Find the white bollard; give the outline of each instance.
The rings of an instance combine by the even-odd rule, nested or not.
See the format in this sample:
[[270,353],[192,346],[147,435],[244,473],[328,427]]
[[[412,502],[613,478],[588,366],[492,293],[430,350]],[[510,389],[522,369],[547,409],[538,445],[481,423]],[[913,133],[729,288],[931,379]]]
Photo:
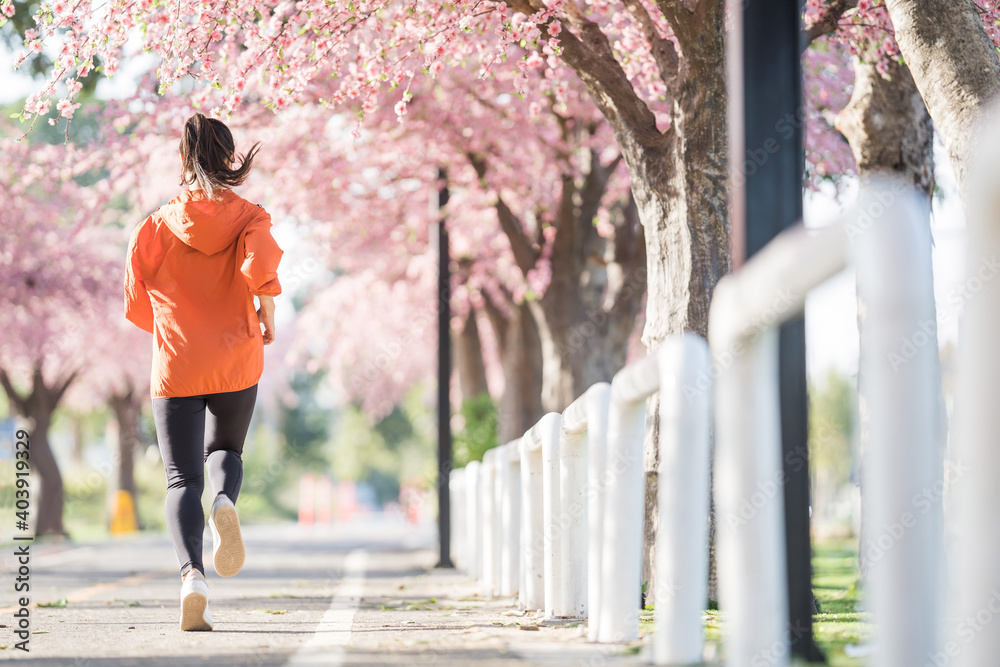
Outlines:
[[465,467],[466,496],[468,503],[467,509],[465,538],[467,561],[465,569],[468,575],[478,579],[482,571],[481,530],[482,525],[481,510],[480,475],[481,467],[480,461],[472,461]]
[[600,609],[593,612],[600,614],[598,640],[602,642],[625,642],[637,639],[641,592],[641,572],[644,510],[643,440],[645,431],[645,398],[655,391],[659,380],[656,355],[650,355],[618,372],[612,383],[607,439],[606,481],[603,534],[604,541],[601,566],[602,577]]
[[600,614],[604,536],[603,530],[606,489],[608,421],[611,397],[611,383],[597,383],[586,392],[588,467],[588,551],[587,587],[588,640],[594,642],[598,640],[600,624]]
[[502,541],[500,586],[499,595],[504,596],[517,595],[520,582],[521,483],[520,476],[520,458],[517,440],[503,446],[499,459],[501,470],[503,493],[501,511]]
[[560,585],[553,607],[553,615],[560,618],[586,618],[586,592],[588,556],[587,491],[587,453],[586,433],[568,433],[561,428],[559,447],[559,477],[560,513],[559,530],[561,559],[563,570]]
[[531,430],[536,432],[541,445],[543,481],[543,556],[544,588],[544,618],[554,618],[556,608],[562,608],[563,579],[565,575],[565,560],[562,551],[562,513],[560,505],[559,447],[560,419],[559,413],[547,413]]
[[[603,485],[601,480],[606,455],[607,411],[610,398],[610,383],[599,383],[592,386],[563,412],[561,423],[560,458],[560,501],[564,509],[567,527],[562,533],[563,541],[562,547],[567,563],[563,597],[565,608],[555,610],[557,616],[576,618],[587,618],[588,608],[597,610],[598,606],[589,607],[591,585],[594,591],[599,591],[600,550],[603,546],[600,534],[600,521],[593,521],[602,517],[600,500],[597,496]],[[596,632],[597,626],[595,613],[593,621],[588,623],[588,632]]]
[[480,514],[482,518],[481,536],[482,570],[480,574],[480,581],[487,595],[492,596],[496,586],[495,576],[497,548],[495,543],[497,534],[495,505],[496,469],[495,463],[496,449],[485,452],[480,470]]
[[715,457],[715,475],[717,555],[720,607],[727,615],[726,664],[738,667],[764,662],[780,667],[788,664],[789,648],[788,611],[778,383],[778,330],[772,328],[763,332],[739,354],[717,380],[716,399],[717,403]]
[[540,442],[533,441],[530,431],[520,439],[518,447],[521,459],[522,539],[521,560],[523,597],[522,604],[526,610],[537,610],[545,608],[544,577],[544,555],[543,490],[542,457]]
[[654,662],[659,665],[701,664],[704,650],[703,615],[708,594],[708,525],[710,489],[711,362],[707,342],[695,333],[669,337],[657,351],[660,370],[660,422],[658,496],[659,518],[653,595],[655,615]]
[[504,535],[502,522],[503,518],[503,500],[505,493],[504,485],[507,481],[503,475],[504,469],[504,452],[502,447],[498,447],[493,450],[492,462],[494,469],[493,534],[493,571],[492,578],[493,586],[490,594],[495,597],[501,595],[500,590],[501,584],[503,544]]
[[[913,352],[901,350],[901,345],[925,335],[924,327],[935,325],[928,204],[919,202],[910,187],[897,180],[872,179],[860,189],[858,207],[872,222],[853,242],[858,284],[868,313],[861,332],[859,382],[870,412],[868,449],[864,463],[862,497],[868,514],[866,522],[873,532],[865,541],[880,552],[871,562],[870,601],[876,633],[875,652],[869,663],[881,667],[908,667],[933,663],[940,647],[939,630],[940,586],[942,454],[936,441],[936,381],[938,349],[931,345],[915,345]],[[998,653],[992,652],[988,660],[968,664],[996,664]],[[988,571],[996,572],[996,561]]]
[[1000,422],[997,398],[1000,394],[1000,347],[996,338],[1000,327],[1000,282],[996,276],[1000,254],[1000,207],[996,201],[1000,186],[1000,113],[995,105],[987,116],[977,161],[971,168],[964,293],[972,295],[966,303],[958,352],[958,376],[954,414],[954,449],[950,457],[948,483],[951,493],[948,514],[954,533],[954,545],[948,551],[954,558],[950,579],[948,614],[956,620],[948,629],[950,643],[962,650],[953,663],[959,667],[976,667],[995,664],[1000,652],[1000,566],[1000,530],[996,529],[997,510],[1000,506],[1000,450],[997,444]]

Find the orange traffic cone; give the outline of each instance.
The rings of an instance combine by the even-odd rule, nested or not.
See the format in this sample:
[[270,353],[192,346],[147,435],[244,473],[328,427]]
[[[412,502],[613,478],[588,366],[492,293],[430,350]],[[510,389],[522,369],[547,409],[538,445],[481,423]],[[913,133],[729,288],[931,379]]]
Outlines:
[[110,526],[110,532],[113,534],[121,534],[138,532],[138,525],[134,502],[131,494],[127,490],[119,489],[114,498]]

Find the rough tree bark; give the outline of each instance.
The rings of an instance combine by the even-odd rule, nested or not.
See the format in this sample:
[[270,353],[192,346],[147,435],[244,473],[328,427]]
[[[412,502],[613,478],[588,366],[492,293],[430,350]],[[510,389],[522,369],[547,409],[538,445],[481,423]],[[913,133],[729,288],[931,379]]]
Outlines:
[[57,534],[64,535],[63,519],[64,488],[61,474],[48,440],[48,434],[54,411],[66,390],[76,378],[76,371],[50,384],[45,382],[40,364],[33,369],[31,376],[31,390],[25,395],[16,389],[6,371],[0,368],[0,382],[15,413],[29,421],[31,468],[41,485],[40,493],[35,496],[37,519],[35,526],[35,535]]
[[977,140],[977,120],[985,105],[995,98],[1000,90],[1000,61],[972,0],[887,0],[886,4],[894,29],[897,43],[950,158],[963,202],[967,205],[969,165]]
[[[934,177],[933,142],[933,123],[909,70],[904,64],[890,63],[888,79],[880,76],[871,60],[855,59],[855,89],[848,105],[836,118],[836,128],[848,139],[862,179],[883,172],[903,178],[926,196],[927,216],[924,221],[929,230],[929,217]],[[868,439],[867,423],[870,417],[863,385],[859,381],[859,455],[864,462]],[[947,417],[942,388],[938,381],[938,401],[937,438],[942,456],[947,432]],[[867,581],[870,563],[866,557],[868,529],[862,513],[859,553],[859,573],[862,581]],[[864,292],[858,290],[858,330],[864,330],[867,310]],[[928,333],[928,343],[935,351],[938,347],[936,316],[934,325]],[[864,469],[862,465],[862,493],[864,493]]]

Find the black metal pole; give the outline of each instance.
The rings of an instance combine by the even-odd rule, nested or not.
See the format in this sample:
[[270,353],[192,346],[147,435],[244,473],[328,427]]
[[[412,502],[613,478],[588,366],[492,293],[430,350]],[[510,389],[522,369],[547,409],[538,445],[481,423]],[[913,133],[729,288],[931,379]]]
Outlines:
[[441,169],[439,173],[438,210],[439,217],[437,234],[438,250],[438,474],[437,482],[439,543],[439,560],[436,567],[453,568],[450,552],[450,474],[452,467],[452,452],[450,396],[451,360],[450,322],[450,289],[449,244],[445,218],[443,212],[449,198],[445,170]]
[[[801,0],[775,0],[743,3],[742,33],[743,57],[744,145],[732,147],[740,152],[745,178],[745,257],[749,258],[785,228],[801,220],[804,159],[802,140],[803,116],[801,77]],[[787,480],[784,489],[789,606],[789,628],[793,655],[812,661],[826,661],[813,640],[812,622],[813,606],[809,512],[808,416],[804,318],[798,317],[781,327],[779,339],[779,373],[783,467]]]

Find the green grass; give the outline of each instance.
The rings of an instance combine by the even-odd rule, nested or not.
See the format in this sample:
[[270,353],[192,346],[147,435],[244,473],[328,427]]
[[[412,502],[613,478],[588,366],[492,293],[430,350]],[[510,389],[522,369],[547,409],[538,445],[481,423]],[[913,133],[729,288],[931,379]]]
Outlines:
[[868,612],[857,611],[859,600],[857,549],[855,540],[823,542],[814,546],[813,567],[813,587],[820,613],[814,616],[814,635],[818,644],[827,656],[831,667],[850,667],[859,666],[863,663],[862,659],[846,657],[844,647],[848,644],[863,644],[871,637],[872,629]]
[[[859,592],[856,542],[852,540],[826,542],[814,545],[813,568],[813,587],[820,612],[814,616],[814,636],[817,643],[827,657],[830,667],[859,667],[864,663],[863,659],[845,656],[845,646],[849,644],[864,645],[873,634],[868,612],[857,611]],[[718,650],[724,639],[724,630],[721,613],[716,609],[708,609],[704,614],[706,644],[714,644]],[[654,613],[650,607],[640,612],[640,626],[645,634],[653,631]]]

